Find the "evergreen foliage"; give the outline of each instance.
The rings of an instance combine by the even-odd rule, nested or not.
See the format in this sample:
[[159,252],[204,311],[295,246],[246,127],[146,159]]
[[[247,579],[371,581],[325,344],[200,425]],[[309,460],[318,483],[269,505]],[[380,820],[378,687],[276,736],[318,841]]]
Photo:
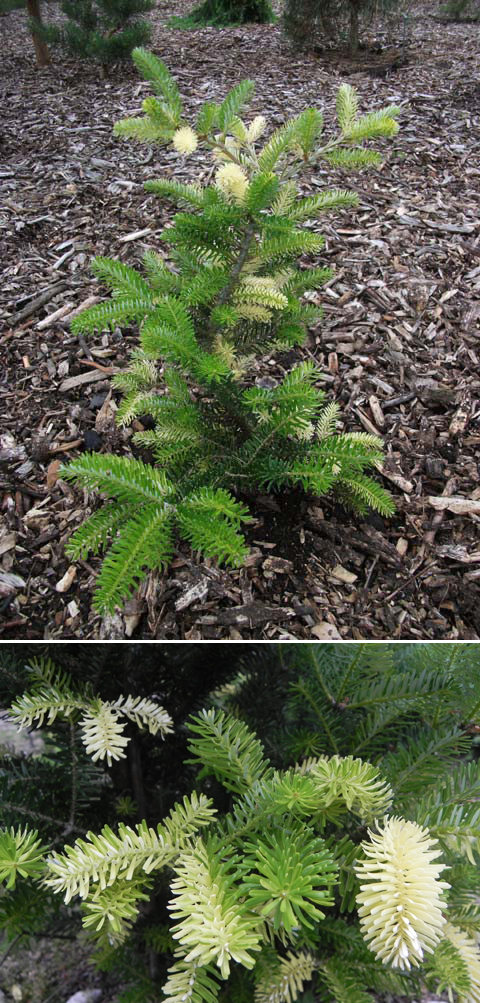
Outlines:
[[44,26],[42,20],[41,0],[0,0],[0,15],[5,14],[13,10],[21,9],[25,9],[28,17],[29,26],[36,56],[36,62],[37,66],[42,67],[49,65],[50,61],[50,53],[44,37]]
[[275,17],[270,0],[205,0],[200,4],[196,5],[185,17],[172,17],[169,22],[169,26],[188,29],[200,27],[206,25],[211,25],[219,28],[251,23],[270,23],[274,21]]
[[283,15],[283,26],[288,39],[299,49],[310,49],[317,43],[330,43],[346,45],[351,56],[356,55],[361,43],[361,30],[372,18],[380,13],[398,12],[398,4],[393,5],[392,0],[317,0],[286,0]]
[[298,364],[275,386],[265,388],[248,374],[254,356],[301,344],[307,327],[320,312],[300,299],[304,291],[320,287],[332,274],[325,268],[300,268],[297,260],[301,254],[316,254],[324,244],[321,234],[300,224],[315,221],[325,212],[356,205],[358,197],[340,188],[303,198],[294,179],[304,164],[319,164],[339,153],[355,154],[357,167],[370,165],[373,152],[363,146],[368,139],[395,135],[398,107],[358,116],[355,91],[343,84],[338,95],[339,135],[323,142],[321,138],[323,116],[315,109],[308,109],[262,140],[267,122],[259,115],[248,126],[240,117],[254,90],[249,80],[235,86],[221,104],[206,103],[198,113],[196,131],[184,123],[179,89],[165,67],[153,54],[137,48],[132,55],[140,71],[151,83],[156,97],[144,100],[145,117],[118,121],[115,133],[142,141],[171,141],[178,153],[191,154],[199,144],[214,152],[216,174],[213,183],[202,186],[165,180],[147,182],[146,191],[179,204],[182,209],[161,236],[170,249],[168,262],[151,250],[145,254],[145,274],[110,258],[95,258],[94,273],[113,290],[113,299],[84,311],[72,322],[72,330],[86,332],[137,322],[141,340],[128,369],[113,381],[125,393],[117,415],[121,423],[147,417],[150,427],[134,433],[134,445],[152,450],[157,466],[149,467],[141,459],[85,454],[62,470],[63,476],[106,496],[110,501],[75,533],[67,549],[74,558],[105,546],[108,536],[114,540],[99,576],[95,607],[112,611],[148,569],[167,565],[173,554],[175,532],[189,541],[193,549],[237,567],[248,552],[241,528],[250,518],[244,499],[260,490],[283,490],[298,486],[319,496],[336,489],[343,501],[363,513],[369,506],[388,516],[394,510],[390,495],[366,473],[382,461],[381,440],[364,433],[337,433],[337,409],[325,401],[319,369],[311,362]]
[[[166,812],[134,824],[107,824],[45,854],[34,831],[5,828],[0,843],[0,873],[5,882],[26,871],[1,899],[0,920],[8,928],[9,899],[30,890],[81,902],[84,929],[97,946],[100,965],[122,964],[144,929],[145,941],[159,949],[162,990],[137,973],[128,999],[215,1001],[255,999],[255,1003],[294,1003],[311,981],[317,997],[349,1003],[367,1003],[380,993],[416,998],[422,982],[460,1002],[477,1000],[480,989],[479,821],[470,815],[480,789],[480,768],[477,753],[480,680],[478,644],[282,645],[231,647],[233,670],[217,677],[203,707],[186,720],[188,751]],[[65,690],[65,707],[71,706],[71,686],[62,666],[50,668],[54,692]],[[438,793],[445,798],[445,814],[440,823],[428,806]],[[144,911],[149,901],[163,903],[155,926]],[[28,694],[15,692],[14,714],[24,707]],[[53,728],[60,726],[57,696],[52,693]],[[459,841],[445,841],[445,829],[455,829]],[[120,696],[102,689],[102,699]],[[152,754],[158,739],[150,736]],[[41,853],[42,877],[36,871]]]
[[[201,709],[211,689],[235,676],[235,653],[226,660],[224,645],[144,646],[125,644],[95,645],[78,643],[59,645],[0,645],[0,707],[14,707],[18,725],[24,720],[24,730],[40,726],[45,743],[31,755],[13,749],[1,732],[0,759],[0,825],[4,831],[2,845],[10,864],[2,880],[16,882],[0,900],[0,928],[10,940],[38,935],[74,937],[82,920],[77,908],[63,905],[62,898],[38,883],[32,884],[13,863],[37,873],[38,852],[43,862],[45,846],[57,851],[68,840],[85,839],[88,830],[99,831],[105,826],[116,832],[121,818],[136,835],[138,823],[145,819],[149,828],[156,825],[192,787],[194,779],[193,767],[183,766],[188,754],[183,720],[195,709]],[[103,706],[115,708],[125,744],[119,747],[121,758],[95,757],[84,740],[84,720],[89,709],[98,710],[98,698]],[[149,920],[142,925],[141,951],[156,952],[147,935],[168,918],[161,910],[156,918],[151,901]],[[158,714],[159,703],[170,708],[176,726],[162,742]],[[26,838],[37,830],[41,845],[25,858]],[[95,908],[87,913],[94,922]]]
[[93,60],[101,64],[104,69],[111,63],[129,58],[134,47],[147,43],[150,38],[151,28],[143,16],[154,8],[154,0],[61,0],[61,8],[67,19],[64,25],[49,25],[37,26],[37,31],[48,43],[58,46],[73,56]]
[[480,10],[477,2],[470,0],[449,0],[449,2],[441,8],[441,13],[447,20],[455,22],[474,22],[480,20]]

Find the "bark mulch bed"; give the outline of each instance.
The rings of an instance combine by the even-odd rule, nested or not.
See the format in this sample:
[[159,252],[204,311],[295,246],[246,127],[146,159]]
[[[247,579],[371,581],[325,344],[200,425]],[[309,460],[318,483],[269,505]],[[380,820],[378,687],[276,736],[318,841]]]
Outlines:
[[[92,67],[69,60],[36,71],[22,13],[2,18],[2,88],[0,253],[3,275],[0,477],[3,517],[0,533],[0,596],[3,636],[11,639],[276,639],[478,639],[480,635],[480,490],[478,477],[480,400],[479,119],[480,112],[479,25],[439,25],[436,4],[417,2],[410,7],[406,47],[400,27],[378,36],[386,51],[402,47],[402,65],[332,60],[331,54],[295,55],[286,45],[279,25],[187,32],[165,28],[167,17],[190,7],[172,0],[156,10],[153,46],[177,79],[190,111],[206,98],[221,99],[227,88],[249,75],[258,85],[251,113],[266,113],[271,127],[310,104],[324,107],[327,124],[332,120],[337,84],[347,79],[359,89],[362,110],[400,102],[405,106],[399,135],[386,148],[383,169],[352,176],[312,174],[305,180],[305,193],[331,183],[358,191],[361,206],[354,212],[324,218],[326,246],[323,260],[335,268],[335,277],[321,293],[325,316],[302,351],[323,367],[328,392],[341,402],[344,427],[379,432],[386,442],[385,479],[399,506],[392,520],[354,518],[330,501],[293,496],[257,499],[248,566],[233,573],[196,559],[181,545],[169,573],[148,578],[135,599],[113,617],[101,618],[90,610],[97,559],[70,567],[63,545],[94,501],[57,479],[58,466],[84,449],[128,451],[129,435],[116,429],[109,377],[124,365],[137,336],[133,329],[85,340],[71,335],[68,320],[73,310],[103,293],[90,274],[92,254],[109,254],[134,264],[146,248],[155,246],[170,209],[142,191],[142,181],[164,174],[184,179],[206,174],[208,161],[193,157],[181,165],[175,153],[118,141],[111,135],[114,120],[139,110],[148,90],[131,67],[115,70],[106,83]],[[292,365],[293,357],[262,360],[259,369],[276,376]]]

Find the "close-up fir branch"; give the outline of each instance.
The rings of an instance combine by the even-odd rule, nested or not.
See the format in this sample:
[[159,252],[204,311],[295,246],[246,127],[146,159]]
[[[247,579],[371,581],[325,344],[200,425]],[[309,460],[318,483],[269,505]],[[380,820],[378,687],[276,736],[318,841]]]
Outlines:
[[94,607],[112,612],[149,569],[166,568],[173,557],[176,535],[186,540],[194,550],[232,566],[242,565],[249,551],[241,526],[252,521],[250,507],[260,492],[299,489],[317,496],[335,492],[341,502],[364,514],[370,507],[386,516],[393,514],[393,499],[368,472],[383,464],[381,439],[363,431],[340,431],[338,404],[326,401],[321,371],[313,360],[297,362],[280,382],[259,378],[257,361],[302,344],[309,326],[322,315],[317,307],[301,299],[306,290],[318,290],[333,274],[321,264],[309,267],[304,256],[318,257],[325,241],[317,228],[323,213],[357,206],[358,195],[342,189],[328,189],[304,198],[300,180],[301,171],[337,167],[351,170],[380,165],[381,156],[365,143],[397,134],[398,106],[359,114],[356,90],[344,83],[337,95],[337,134],[325,138],[322,111],[309,107],[264,138],[269,123],[259,114],[249,123],[241,118],[255,88],[248,79],[235,86],[220,104],[204,103],[193,126],[187,122],[177,85],[162,62],[151,53],[138,47],[132,54],[139,72],[150,82],[155,95],[143,101],[144,116],[117,122],[116,135],[149,143],[171,144],[180,157],[192,156],[198,148],[214,156],[208,183],[185,183],[167,179],[146,182],[146,191],[181,207],[161,235],[168,254],[146,251],[143,272],[110,258],[94,258],[94,274],[113,291],[113,299],[85,310],[71,323],[74,333],[87,333],[123,325],[139,325],[140,344],[127,367],[113,382],[124,395],[117,412],[120,425],[138,421],[132,440],[139,456],[116,456],[86,453],[62,468],[62,476],[108,499],[72,536],[67,551],[74,560],[111,545],[98,577]]
[[[0,839],[0,922],[9,938],[16,930],[14,903],[29,895],[56,901],[67,917],[82,912],[84,933],[101,968],[127,973],[125,1000],[276,1003],[371,1003],[387,996],[414,1001],[425,988],[465,1003],[480,999],[480,884],[478,864],[480,849],[480,673],[478,644],[293,644],[221,646],[221,656],[206,661],[200,645],[183,645],[171,656],[166,645],[149,645],[144,668],[138,665],[138,646],[125,644],[124,671],[118,673],[118,655],[98,661],[100,645],[78,645],[78,665],[72,645],[59,646],[57,662],[47,644],[41,660],[19,663],[0,647],[0,688],[4,704],[10,690],[10,721],[40,731],[52,772],[73,723],[85,756],[91,755],[108,791],[125,761],[107,757],[119,738],[102,725],[105,706],[119,718],[129,709],[130,744],[145,736],[127,761],[135,773],[141,762],[150,787],[144,813],[115,823],[105,806],[75,812],[69,832],[57,833],[38,816],[31,825],[10,806]],[[3,754],[2,773],[14,801],[17,758]],[[83,739],[85,706],[97,723],[95,749],[88,752]],[[178,707],[181,681],[197,689]],[[122,809],[132,812],[129,787],[124,783]],[[25,776],[36,770],[36,759],[24,758]]]

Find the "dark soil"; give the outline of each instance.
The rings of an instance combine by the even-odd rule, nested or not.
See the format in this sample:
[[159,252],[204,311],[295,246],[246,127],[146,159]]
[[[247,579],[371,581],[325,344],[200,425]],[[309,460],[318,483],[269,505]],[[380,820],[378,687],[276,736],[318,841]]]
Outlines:
[[[476,639],[480,637],[479,447],[480,390],[479,129],[480,125],[479,25],[438,25],[436,3],[411,3],[406,42],[401,27],[380,27],[363,66],[328,53],[294,54],[286,44],[279,24],[187,32],[164,28],[170,14],[188,11],[189,3],[170,0],[156,10],[153,50],[168,64],[192,113],[204,99],[221,100],[229,86],[248,76],[258,85],[251,114],[265,113],[271,129],[309,104],[322,106],[329,129],[338,85],[345,78],[358,88],[362,111],[400,102],[404,107],[399,135],[386,145],[383,169],[353,176],[309,174],[305,193],[328,184],[355,189],[361,198],[358,211],[327,217],[321,226],[327,243],[321,260],[335,268],[335,277],[321,293],[325,319],[311,332],[302,354],[323,367],[327,391],[341,403],[344,428],[381,432],[387,452],[382,474],[398,505],[395,518],[353,518],[330,499],[307,499],[298,494],[256,499],[247,567],[231,572],[194,558],[182,544],[168,573],[150,576],[125,609],[106,619],[92,613],[91,600],[99,559],[70,565],[63,548],[70,534],[96,502],[58,479],[58,465],[84,449],[128,452],[131,432],[116,429],[110,375],[124,366],[138,336],[132,328],[84,340],[71,334],[67,315],[91,296],[104,297],[88,266],[93,254],[109,254],[134,265],[147,247],[156,248],[170,209],[144,193],[141,183],[154,177],[205,178],[210,163],[200,154],[181,163],[175,152],[117,141],[111,132],[115,120],[137,112],[149,91],[130,66],[115,69],[105,82],[91,66],[57,58],[49,68],[37,71],[22,12],[0,18],[4,57],[0,72],[2,101],[0,255],[3,263],[0,476],[3,522],[0,532],[0,607],[6,639],[269,639]],[[293,362],[265,357],[258,367],[276,378]],[[406,66],[389,57],[406,51]]]

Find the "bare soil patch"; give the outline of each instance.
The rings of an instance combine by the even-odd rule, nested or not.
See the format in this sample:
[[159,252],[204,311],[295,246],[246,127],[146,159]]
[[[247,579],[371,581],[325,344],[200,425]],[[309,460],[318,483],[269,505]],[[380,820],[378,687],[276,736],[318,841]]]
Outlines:
[[[188,32],[164,27],[170,13],[182,13],[190,5],[169,0],[157,8],[153,49],[169,65],[192,112],[206,99],[222,99],[227,88],[247,76],[257,81],[252,113],[265,113],[272,128],[308,105],[323,106],[327,124],[332,120],[337,86],[346,78],[359,89],[362,110],[400,102],[404,105],[400,134],[386,148],[383,169],[353,176],[312,174],[304,181],[306,194],[330,183],[358,191],[361,206],[354,212],[324,218],[326,245],[322,260],[335,268],[335,277],[320,294],[325,316],[301,351],[324,369],[327,391],[341,402],[345,428],[380,431],[386,444],[385,479],[399,507],[393,519],[355,519],[328,499],[307,499],[297,494],[258,499],[254,504],[250,562],[240,571],[227,571],[196,559],[181,545],[169,573],[149,577],[134,600],[112,619],[91,613],[91,596],[99,561],[79,562],[68,583],[64,543],[95,502],[57,479],[58,464],[85,449],[129,451],[129,435],[115,428],[109,377],[124,365],[138,338],[132,328],[85,340],[71,335],[67,316],[90,296],[104,296],[88,267],[93,254],[110,254],[134,265],[147,247],[156,248],[170,209],[144,193],[142,182],[163,175],[189,179],[207,176],[208,161],[193,157],[181,165],[175,153],[117,141],[111,132],[115,120],[138,111],[148,90],[131,67],[115,69],[106,83],[92,66],[58,58],[47,70],[36,71],[22,13],[1,18],[4,58],[0,73],[2,99],[0,256],[3,266],[0,407],[3,413],[0,449],[0,482],[3,516],[0,538],[0,605],[7,639],[113,639],[132,635],[144,639],[478,639],[480,635],[479,447],[480,387],[479,122],[480,118],[479,25],[438,25],[438,5],[420,1],[409,8],[408,64],[375,72],[318,54],[296,56],[285,43],[279,25]],[[293,355],[260,361],[259,368],[275,377],[292,366]],[[401,36],[379,43],[401,50]]]

